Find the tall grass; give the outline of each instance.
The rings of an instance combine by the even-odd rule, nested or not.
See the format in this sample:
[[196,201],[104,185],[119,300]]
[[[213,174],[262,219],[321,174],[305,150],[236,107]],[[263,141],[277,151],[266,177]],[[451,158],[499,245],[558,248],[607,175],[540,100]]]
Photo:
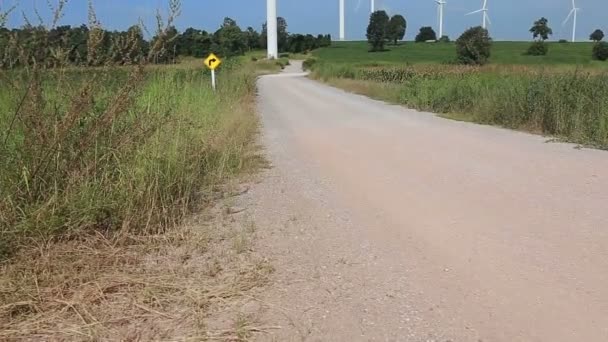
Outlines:
[[251,105],[255,91],[254,74],[251,69],[227,65],[220,80],[217,94],[211,90],[208,76],[198,67],[131,68],[71,69],[28,72],[24,70],[3,71],[0,92],[0,215],[1,252],[6,253],[25,237],[59,234],[69,236],[87,230],[143,232],[165,228],[178,222],[204,195],[205,189],[246,167],[250,142],[257,125]]
[[[203,61],[190,59],[176,65],[162,66],[147,64],[167,52],[168,33],[180,6],[180,0],[169,0],[169,17],[164,21],[158,16],[158,30],[148,56],[136,55],[136,66],[112,66],[113,61],[97,56],[96,51],[104,36],[89,2],[88,66],[81,68],[70,65],[65,51],[54,51],[53,63],[40,63],[32,56],[48,47],[45,38],[27,48],[15,43],[10,46],[12,54],[0,53],[0,221],[0,339],[77,340],[133,339],[156,340],[210,335],[204,321],[229,300],[265,283],[272,269],[266,262],[244,252],[242,235],[237,239],[239,248],[232,248],[228,233],[244,224],[216,209],[197,219],[195,225],[182,223],[185,216],[208,202],[214,201],[228,180],[258,164],[259,159],[253,139],[257,128],[257,119],[254,113],[255,79],[262,65],[267,72],[281,68],[274,61],[253,63],[246,58],[225,60],[218,73],[218,90],[212,91],[209,72],[203,70]],[[58,0],[55,21],[60,17],[65,0]],[[6,17],[0,7],[0,28]]]
[[[361,82],[369,82],[383,88],[383,92],[392,96],[389,100],[414,108],[446,114],[454,118],[553,135],[575,142],[608,149],[608,73],[600,71],[561,70],[518,67],[514,69],[490,67],[486,68],[472,68],[457,66],[361,67],[345,64],[321,62],[315,65],[313,76],[328,81],[335,79],[349,79]],[[369,85],[364,92],[371,93]]]

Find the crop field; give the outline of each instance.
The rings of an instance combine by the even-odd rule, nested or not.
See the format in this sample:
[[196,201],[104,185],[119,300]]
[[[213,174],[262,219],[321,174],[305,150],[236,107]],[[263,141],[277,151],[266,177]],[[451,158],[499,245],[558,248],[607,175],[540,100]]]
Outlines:
[[[369,46],[367,42],[359,41],[357,42],[334,42],[331,47],[316,50],[313,54],[320,59],[337,63],[388,64],[420,63],[427,64],[435,64],[448,63],[455,60],[455,43],[422,43],[406,42],[396,46],[390,45],[385,46],[388,51],[369,53]],[[549,42],[549,53],[545,56],[529,56],[524,54],[531,42],[494,42],[492,46],[492,53],[490,59],[490,64],[573,66],[595,67],[608,69],[608,63],[599,62],[592,59],[592,52],[593,43],[588,42],[580,43],[563,43]]]

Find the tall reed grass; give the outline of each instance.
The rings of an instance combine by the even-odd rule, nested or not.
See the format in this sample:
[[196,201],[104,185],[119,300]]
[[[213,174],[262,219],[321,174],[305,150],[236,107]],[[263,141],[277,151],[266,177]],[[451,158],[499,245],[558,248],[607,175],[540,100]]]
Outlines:
[[417,109],[447,114],[454,118],[557,136],[570,141],[608,149],[608,73],[600,70],[588,71],[530,67],[506,68],[474,68],[444,65],[435,66],[381,67],[370,67],[324,62],[315,63],[313,76],[326,81],[337,78],[348,79],[376,84],[394,97],[389,100]]
[[255,92],[254,73],[249,67],[227,65],[222,72],[217,93],[211,91],[209,76],[204,74],[200,66],[194,67],[72,69],[55,69],[31,72],[23,70],[3,71],[0,86],[0,249],[5,255],[26,237],[60,234],[68,237],[86,230],[144,232],[161,230],[178,222],[205,195],[204,190],[247,166],[251,140],[257,125],[252,106]]

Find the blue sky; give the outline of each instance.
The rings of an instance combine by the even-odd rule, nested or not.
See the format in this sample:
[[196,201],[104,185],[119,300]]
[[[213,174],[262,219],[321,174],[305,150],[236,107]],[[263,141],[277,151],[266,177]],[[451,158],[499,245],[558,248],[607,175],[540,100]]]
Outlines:
[[[532,39],[527,31],[535,19],[544,16],[548,18],[555,34],[553,39],[570,38],[572,25],[561,26],[571,7],[571,0],[488,0],[489,13],[492,23],[490,30],[492,37],[497,40],[527,40]],[[241,27],[252,26],[259,30],[265,19],[265,0],[182,0],[182,14],[177,22],[178,28],[183,29],[191,26],[212,31],[217,28],[225,15],[236,19]],[[338,35],[338,0],[278,0],[279,14],[287,19],[290,33],[331,33],[335,39]],[[166,9],[166,0],[94,0],[99,17],[105,27],[113,29],[123,29],[135,23],[141,18],[153,29],[154,15],[157,8]],[[434,0],[376,0],[377,8],[386,10],[391,14],[399,13],[405,16],[408,22],[407,39],[412,39],[420,27],[429,25],[437,28],[436,7]],[[481,15],[463,16],[468,12],[481,8],[483,0],[447,0],[445,11],[445,31],[450,37],[454,38],[467,28],[481,24]],[[577,6],[582,9],[579,13],[577,40],[586,40],[593,29],[598,28],[608,31],[608,0],[577,0]],[[347,39],[360,39],[364,38],[369,12],[369,0],[346,0]],[[69,0],[63,23],[72,25],[87,22],[87,0]],[[34,18],[32,7],[37,7],[44,16],[49,17],[46,0],[0,0],[0,8],[6,8],[18,2],[20,7],[29,17]],[[21,12],[15,12],[8,23],[13,26],[22,25]]]

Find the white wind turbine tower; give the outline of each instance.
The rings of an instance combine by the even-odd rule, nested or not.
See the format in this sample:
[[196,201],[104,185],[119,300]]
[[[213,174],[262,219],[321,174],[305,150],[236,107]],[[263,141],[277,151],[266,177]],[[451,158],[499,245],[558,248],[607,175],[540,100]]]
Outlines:
[[370,13],[374,13],[375,11],[375,0],[370,0]]
[[339,39],[344,42],[345,38],[345,0],[339,0],[339,22],[340,20],[339,26],[340,24],[339,33]]
[[439,38],[443,37],[443,22],[444,6],[447,2],[444,0],[434,0],[437,4],[438,8],[438,12],[439,30]]
[[468,15],[474,14],[482,12],[483,14],[482,28],[486,29],[488,23],[491,24],[488,14],[487,15],[488,9],[487,4],[487,0],[484,0],[483,2],[483,6],[481,9],[465,14]]
[[577,15],[577,14],[580,9],[576,7],[575,0],[572,0],[572,9],[562,24],[563,25],[565,25],[572,16],[573,20],[572,39],[572,42],[575,42],[576,38]]
[[277,0],[267,0],[267,57],[270,59],[278,59],[278,51],[277,28]]

